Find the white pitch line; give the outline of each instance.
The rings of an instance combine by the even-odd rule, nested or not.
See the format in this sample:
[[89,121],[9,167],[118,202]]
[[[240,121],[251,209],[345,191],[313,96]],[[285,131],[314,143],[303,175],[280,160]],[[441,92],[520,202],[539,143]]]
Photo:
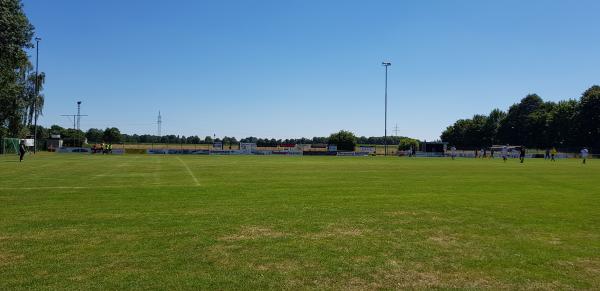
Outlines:
[[191,177],[192,177],[194,181],[196,186],[200,186],[200,184],[199,182],[191,170],[185,162],[178,156],[175,157],[184,165],[184,166],[187,170],[187,171]]
[[107,189],[111,188],[116,189],[137,189],[160,188],[176,188],[183,187],[180,185],[163,185],[137,186],[115,185],[106,185],[104,186],[51,186],[29,187],[5,187],[0,189],[0,190],[40,190],[49,189],[47,190],[54,189],[74,190],[83,189]]

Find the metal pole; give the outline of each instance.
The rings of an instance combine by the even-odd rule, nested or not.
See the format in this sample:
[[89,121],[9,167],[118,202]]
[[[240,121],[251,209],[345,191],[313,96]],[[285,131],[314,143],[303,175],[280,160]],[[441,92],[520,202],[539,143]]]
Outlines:
[[38,74],[39,52],[39,41],[42,39],[37,37],[35,38],[36,42],[36,65],[35,86],[35,95],[33,104],[34,126],[34,155],[37,151],[37,116],[36,112],[37,100],[39,94],[38,79]]
[[387,95],[388,71],[388,67],[392,64],[389,62],[382,62],[382,65],[385,66],[385,107],[384,120],[385,118],[384,125],[384,155],[387,156],[387,129]]
[[387,80],[388,70],[388,66],[386,66],[385,69],[385,112],[385,123],[384,144],[384,155],[387,156]]
[[81,115],[80,113],[81,101],[78,101],[77,104],[77,118],[76,129],[75,134],[77,134],[78,140],[78,145],[81,146],[82,146],[81,137],[79,134],[80,128],[80,119]]

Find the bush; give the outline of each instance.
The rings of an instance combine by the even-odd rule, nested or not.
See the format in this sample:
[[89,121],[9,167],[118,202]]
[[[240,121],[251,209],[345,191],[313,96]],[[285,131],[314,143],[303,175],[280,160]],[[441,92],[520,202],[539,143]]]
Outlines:
[[342,130],[338,132],[330,135],[329,140],[328,138],[328,143],[337,146],[338,151],[354,151],[356,144],[357,139],[355,135],[351,132],[343,130]]
[[416,150],[419,148],[419,141],[414,139],[408,138],[401,138],[399,142],[398,150],[407,150],[411,149],[411,147]]

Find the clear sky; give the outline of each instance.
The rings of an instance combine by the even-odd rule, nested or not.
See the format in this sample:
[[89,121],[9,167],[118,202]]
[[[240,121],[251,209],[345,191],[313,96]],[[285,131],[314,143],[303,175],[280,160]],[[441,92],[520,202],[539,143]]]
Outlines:
[[495,107],[505,109],[529,93],[536,93],[546,100],[576,98],[591,85],[600,83],[600,24],[598,20],[599,0],[426,1],[168,1],[130,0],[92,1],[70,0],[42,1],[24,0],[25,11],[40,37],[40,70],[48,75],[45,89],[46,103],[40,123],[46,126],[53,124],[69,127],[72,123],[60,114],[74,114],[77,100],[83,100],[81,128],[116,126],[126,133],[156,133],[156,119],[159,109],[163,116],[163,134],[272,137],[277,138],[324,136],[340,129],[352,130],[357,135],[382,136],[384,125],[384,59],[392,62],[389,73],[388,134],[398,125],[398,134],[429,140],[437,139],[443,129],[457,119],[488,112]]

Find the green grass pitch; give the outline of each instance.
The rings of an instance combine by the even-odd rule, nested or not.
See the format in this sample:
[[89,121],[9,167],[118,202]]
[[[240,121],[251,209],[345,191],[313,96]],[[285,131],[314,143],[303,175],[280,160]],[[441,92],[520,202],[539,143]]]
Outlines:
[[18,164],[16,156],[0,156],[0,289],[74,289],[89,290],[142,289],[363,289],[430,288],[600,289],[600,160],[592,160],[586,166],[575,160],[527,160],[523,165],[514,160],[504,163],[500,160],[372,157],[190,156],[37,154]]

